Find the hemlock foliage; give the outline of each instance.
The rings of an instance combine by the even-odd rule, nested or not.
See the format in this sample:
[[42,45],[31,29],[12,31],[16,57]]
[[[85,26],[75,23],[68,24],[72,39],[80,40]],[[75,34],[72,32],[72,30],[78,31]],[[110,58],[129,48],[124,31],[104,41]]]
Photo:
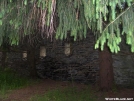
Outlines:
[[97,39],[95,45],[95,49],[100,48],[101,48],[102,51],[106,42],[111,51],[116,53],[121,50],[120,49],[119,45],[121,41],[121,35],[127,34],[126,35],[126,43],[130,45],[131,47],[131,52],[134,52],[134,0],[0,0],[0,44],[4,43],[3,42],[3,38],[7,36],[11,45],[18,45],[20,40],[27,35],[35,34],[35,30],[43,37],[45,36],[53,38],[53,36],[57,38],[55,39],[60,39],[62,40],[67,38],[67,34],[69,34],[74,37],[74,40],[86,38],[87,30],[89,28],[94,32]]

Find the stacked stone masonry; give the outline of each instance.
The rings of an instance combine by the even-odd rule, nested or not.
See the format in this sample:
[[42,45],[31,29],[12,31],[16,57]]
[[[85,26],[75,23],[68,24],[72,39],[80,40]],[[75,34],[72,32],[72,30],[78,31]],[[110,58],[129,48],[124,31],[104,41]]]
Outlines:
[[[98,51],[96,50],[94,50],[94,46],[95,42],[93,34],[88,34],[86,39],[74,42],[71,42],[72,46],[71,51],[72,49],[72,52],[70,56],[66,56],[64,53],[64,48],[65,50],[64,44],[65,46],[65,41],[52,41],[54,42],[48,41],[50,42],[45,43],[46,48],[47,56],[50,57],[56,61],[55,63],[50,61],[51,66],[43,64],[40,61],[40,67],[45,69],[46,70],[42,69],[45,74],[44,75],[48,77],[53,79],[67,81],[71,81],[71,80],[83,83],[95,83],[97,80],[99,76],[99,70]],[[114,77],[116,84],[125,85],[129,85],[133,86],[134,84],[134,54],[131,54],[129,51],[130,46],[129,48],[127,45],[122,45],[120,49],[124,51],[123,52],[119,52],[119,54],[113,54],[113,58],[114,62],[113,61],[114,71]],[[8,57],[7,61],[8,61],[10,67],[14,68],[15,71],[20,72],[19,74],[24,75],[29,75],[28,66],[28,65],[25,60],[24,62],[22,59],[22,53],[16,52],[10,52],[9,54],[8,52]],[[37,50],[37,59],[39,59],[39,47]],[[39,66],[39,63],[36,65]],[[127,54],[124,53],[128,52],[127,53]],[[15,62],[18,61],[20,62]]]

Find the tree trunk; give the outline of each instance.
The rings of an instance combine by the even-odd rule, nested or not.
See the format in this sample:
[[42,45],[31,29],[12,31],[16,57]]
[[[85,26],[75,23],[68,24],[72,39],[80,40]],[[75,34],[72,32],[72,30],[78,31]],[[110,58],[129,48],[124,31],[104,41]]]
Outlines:
[[1,64],[2,68],[5,68],[6,66],[6,64],[7,52],[5,51],[2,52]]
[[37,76],[36,66],[35,55],[35,50],[34,49],[30,49],[28,52],[27,57],[27,61],[29,65],[30,75],[32,78],[36,78]]
[[105,91],[111,90],[112,88],[113,83],[114,79],[113,68],[112,64],[113,62],[112,58],[112,54],[107,46],[105,44],[104,50],[99,52],[99,61],[100,73],[100,77],[99,82],[100,80],[99,84],[100,90]]

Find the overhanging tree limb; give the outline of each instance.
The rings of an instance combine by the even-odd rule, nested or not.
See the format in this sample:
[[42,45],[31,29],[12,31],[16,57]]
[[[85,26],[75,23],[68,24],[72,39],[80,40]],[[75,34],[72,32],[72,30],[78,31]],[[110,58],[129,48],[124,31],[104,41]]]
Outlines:
[[[11,45],[14,44],[18,45],[18,43],[24,36],[35,34],[35,32],[38,32],[44,39],[44,36],[51,37],[53,36],[57,38],[62,40],[66,38],[68,33],[70,33],[70,35],[74,37],[74,40],[86,38],[87,30],[89,28],[91,28],[93,32],[98,31],[96,32],[101,32],[103,33],[98,33],[98,39],[95,48],[98,48],[100,43],[100,48],[103,50],[104,43],[108,40],[108,47],[109,45],[111,51],[113,52],[117,52],[120,50],[119,46],[118,46],[121,41],[121,37],[120,35],[121,31],[119,27],[120,24],[124,25],[123,26],[123,33],[125,32],[127,36],[127,43],[131,45],[131,51],[134,52],[134,47],[132,37],[133,39],[133,34],[132,26],[134,25],[133,21],[132,21],[134,17],[133,18],[134,13],[131,8],[132,8],[134,4],[134,0],[79,0],[27,0],[20,1],[16,0],[1,0],[0,3],[0,10],[5,12],[0,12],[0,40],[1,38],[0,44],[2,44],[3,37],[7,31],[11,31],[8,35],[10,42]],[[122,4],[123,4],[126,3],[129,7],[124,11],[120,14],[118,13],[116,8],[122,9]],[[103,25],[103,21],[110,22],[106,27]],[[54,27],[54,23],[55,21],[57,26]],[[129,16],[132,19],[128,19]],[[116,18],[116,15],[120,15],[118,16]],[[13,8],[12,10],[10,9]]]
[[[131,47],[131,52],[134,52],[134,40],[133,42],[134,34],[133,36],[134,31],[133,27],[134,25],[133,20],[134,22],[134,13],[133,9],[134,7],[134,3],[132,3],[131,6],[130,6],[120,14],[112,21],[106,26],[98,39],[95,45],[95,49],[99,47],[100,44],[101,50],[103,50],[103,47],[106,42],[107,42],[107,44],[109,47],[112,53],[113,52],[118,53],[116,52],[120,51],[120,49],[119,45],[121,41],[121,32],[122,34],[125,33],[126,35],[126,43],[130,45]],[[119,26],[122,25],[122,27]]]
[[127,12],[134,4],[133,2],[133,4],[120,14],[119,13],[118,17],[115,18],[117,19],[115,19],[108,24],[104,29],[103,32],[106,31],[107,28],[117,20],[122,16],[123,16],[124,13],[128,13]]

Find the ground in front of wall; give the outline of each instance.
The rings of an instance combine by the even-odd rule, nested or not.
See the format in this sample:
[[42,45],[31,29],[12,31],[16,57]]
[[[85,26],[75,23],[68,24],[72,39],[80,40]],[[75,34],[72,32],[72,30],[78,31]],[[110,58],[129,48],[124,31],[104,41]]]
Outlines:
[[[87,89],[85,88],[90,86],[88,85],[80,84],[76,83],[64,82],[60,81],[56,81],[48,79],[45,79],[40,82],[27,87],[15,90],[10,91],[6,94],[5,99],[0,99],[0,101],[31,101],[31,98],[37,95],[43,95],[49,91],[52,90],[59,88],[59,89],[63,89],[67,87],[74,87],[80,89],[78,90],[82,90]],[[134,101],[134,89],[130,89],[122,88],[107,92],[105,92],[97,91],[96,86],[91,86],[90,84],[91,91],[89,91],[89,93],[92,92],[94,98],[95,96],[96,100],[97,101],[106,101],[105,98],[133,98]]]

